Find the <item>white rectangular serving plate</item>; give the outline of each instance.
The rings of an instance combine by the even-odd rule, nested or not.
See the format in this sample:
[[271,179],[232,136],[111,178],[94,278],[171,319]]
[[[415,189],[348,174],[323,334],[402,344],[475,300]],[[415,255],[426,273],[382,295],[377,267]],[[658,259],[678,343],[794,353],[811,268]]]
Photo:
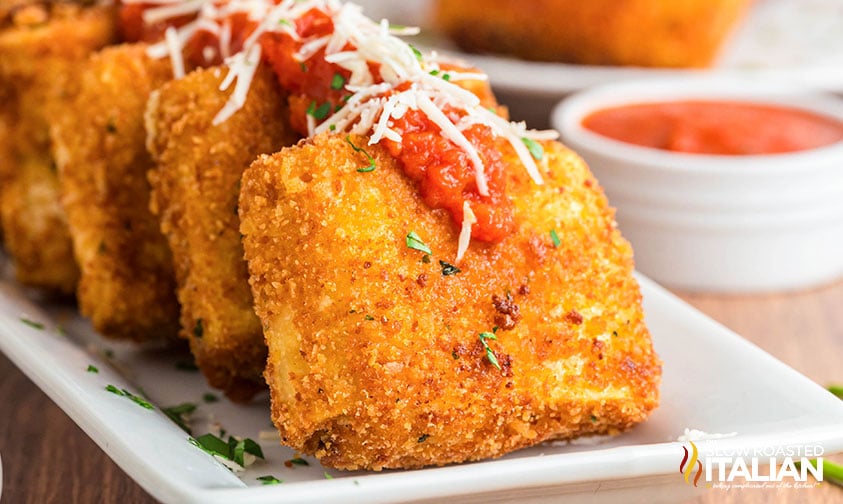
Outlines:
[[[684,481],[678,469],[684,452],[678,439],[688,427],[712,433],[737,433],[729,437],[699,442],[703,452],[810,445],[823,447],[826,455],[843,451],[843,402],[816,384],[686,304],[646,278],[640,277],[648,325],[664,367],[661,405],[648,421],[617,437],[589,442],[543,444],[496,460],[411,471],[349,472],[326,470],[308,456],[309,466],[283,464],[295,455],[266,434],[272,432],[267,396],[243,407],[224,400],[204,404],[202,395],[211,392],[200,373],[182,370],[176,363],[190,357],[175,351],[144,349],[103,340],[72,309],[34,303],[14,282],[0,282],[0,349],[81,427],[122,469],[158,500],[165,502],[226,503],[233,502],[269,503],[434,502],[447,498],[449,502],[566,502],[671,502],[694,495],[695,489]],[[199,403],[193,422],[195,435],[201,435],[215,422],[230,434],[259,440],[267,459],[236,475],[188,441],[188,436],[159,409],[185,402]],[[157,407],[151,411],[104,389],[109,384],[146,396]],[[284,483],[263,486],[257,477],[272,474]],[[44,329],[35,328],[21,319],[44,323]],[[87,371],[90,364],[100,372]]]

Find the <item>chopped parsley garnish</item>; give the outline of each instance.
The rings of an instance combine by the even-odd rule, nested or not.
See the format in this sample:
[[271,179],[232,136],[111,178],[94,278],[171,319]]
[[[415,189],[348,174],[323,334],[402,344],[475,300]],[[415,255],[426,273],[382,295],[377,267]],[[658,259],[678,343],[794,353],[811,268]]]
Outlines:
[[327,472],[324,472],[324,478],[329,480],[334,479],[332,475]]
[[447,276],[454,275],[461,272],[459,268],[446,262],[442,260],[439,260],[439,263],[442,269],[442,275]]
[[590,418],[591,422],[596,423],[598,419],[595,415],[591,415]]
[[132,393],[125,389],[119,389],[115,386],[109,383],[104,389],[116,395],[127,398],[131,400],[143,408],[152,410],[155,407],[145,399]]
[[843,399],[843,386],[837,385],[831,385],[827,388],[831,393],[837,396],[838,398]]
[[367,313],[364,317],[364,319],[368,321],[372,321],[376,319],[372,316],[368,314]]
[[494,353],[488,344],[488,340],[497,340],[497,336],[493,333],[489,332],[483,332],[479,334],[479,338],[482,345],[485,350],[486,357],[489,362],[500,371],[502,369]]
[[526,137],[522,137],[521,139],[528,149],[533,158],[537,160],[542,160],[544,153],[543,147],[535,141],[531,139]]
[[422,434],[417,440],[418,443],[422,443],[424,442],[430,437],[429,434]]
[[20,321],[29,326],[35,329],[42,330],[45,328],[45,325],[42,323],[34,321],[24,317],[20,317]]
[[227,442],[220,438],[212,434],[208,433],[196,438],[189,438],[190,443],[198,447],[207,453],[232,461],[242,467],[245,467],[245,454],[249,454],[259,458],[264,459],[263,453],[259,445],[254,441],[247,438],[239,440],[230,435]]
[[219,399],[215,394],[211,393],[204,393],[202,397],[204,402],[209,403],[219,402]]
[[422,53],[414,46],[412,44],[408,44],[410,48],[413,52],[418,61],[422,61],[423,57]]
[[278,24],[282,26],[292,26],[292,23],[287,19],[281,19]]
[[168,418],[169,418],[183,430],[189,434],[193,434],[187,424],[187,417],[197,409],[196,404],[186,402],[172,407],[162,408],[162,410]]
[[550,236],[554,247],[557,248],[561,245],[561,241],[555,229],[550,230]]
[[281,484],[283,481],[271,475],[265,475],[256,478],[259,482],[260,480],[263,485],[270,485]]
[[91,364],[89,364],[86,370],[87,372],[92,373],[99,373],[99,371],[97,367]]
[[327,117],[331,110],[331,106],[330,102],[326,102],[321,105],[320,104],[317,108],[316,101],[312,101],[307,111],[307,114],[313,116],[316,120],[321,120]]
[[459,354],[454,350],[451,355],[454,360],[459,360]]
[[339,90],[343,89],[346,81],[344,77],[341,74],[337,73],[333,77],[331,83],[331,89],[335,90]]
[[432,252],[428,245],[425,244],[421,239],[414,231],[410,231],[406,237],[406,247],[423,252],[426,254],[432,254]]
[[426,254],[422,257],[422,262],[426,264],[428,264],[431,262],[430,255]]
[[450,81],[451,78],[450,74],[446,73],[445,72],[442,76],[442,79],[446,81]]
[[200,318],[196,320],[195,325],[192,332],[194,337],[198,338],[202,338],[204,333],[203,320],[204,319]]
[[440,72],[440,70],[434,69],[429,72],[429,74],[433,76],[437,76]]
[[304,459],[300,457],[295,457],[287,461],[291,464],[289,465],[304,466],[308,466],[311,464]]
[[198,366],[194,362],[188,361],[177,361],[175,365],[177,370],[194,372],[199,370]]
[[346,140],[351,146],[355,152],[362,153],[364,154],[369,162],[369,165],[363,168],[358,168],[357,171],[362,173],[374,171],[376,167],[374,158],[364,149],[355,145],[351,140],[350,136],[346,136]]
[[329,130],[332,132],[336,130],[336,125],[334,124],[330,124],[329,126]]

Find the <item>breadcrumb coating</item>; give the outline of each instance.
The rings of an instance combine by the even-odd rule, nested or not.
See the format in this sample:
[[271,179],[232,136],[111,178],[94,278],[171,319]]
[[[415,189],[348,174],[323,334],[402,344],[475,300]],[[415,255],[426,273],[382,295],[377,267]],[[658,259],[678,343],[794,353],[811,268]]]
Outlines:
[[650,67],[707,67],[711,64],[728,35],[745,14],[753,0],[688,0],[676,1],[654,0],[533,0],[514,2],[510,0],[477,0],[470,2],[438,0],[434,8],[436,24],[459,45],[468,51],[510,55],[530,60],[563,62],[596,65],[628,65]]
[[218,91],[226,71],[223,67],[194,71],[185,78],[163,86],[150,101],[147,116],[150,149],[159,164],[149,175],[153,190],[152,207],[172,248],[178,282],[178,295],[181,306],[181,336],[189,340],[196,362],[212,386],[224,390],[229,397],[238,401],[249,400],[255,392],[267,388],[262,374],[267,359],[260,322],[254,312],[240,237],[237,207],[241,173],[258,154],[274,152],[296,140],[286,123],[286,101],[271,71],[261,68],[255,76],[244,106],[225,122],[215,126],[211,122],[231,93]]
[[0,111],[14,125],[10,142],[9,164],[1,169],[3,182],[0,192],[0,211],[6,247],[15,265],[17,279],[22,283],[66,294],[74,292],[79,273],[74,260],[66,218],[59,202],[59,186],[48,133],[50,123],[61,113],[64,99],[74,91],[76,81],[73,77],[76,67],[91,52],[113,42],[115,35],[113,8],[108,6],[87,7],[71,4],[32,5],[8,15],[0,27],[0,95],[5,95]]
[[96,330],[108,338],[152,341],[176,337],[178,329],[178,310],[171,253],[156,219],[149,210],[149,185],[146,172],[154,165],[145,148],[146,135],[143,114],[150,93],[173,77],[168,60],[152,60],[145,55],[146,45],[114,45],[94,54],[81,65],[78,74],[78,91],[67,104],[67,112],[53,121],[52,132],[61,188],[62,203],[67,215],[76,259],[81,271],[77,295],[81,313],[90,318]]
[[[344,469],[412,468],[496,457],[547,440],[623,431],[644,420],[657,404],[661,367],[644,322],[639,288],[633,276],[632,250],[616,228],[614,215],[599,185],[580,158],[558,143],[546,142],[540,167],[546,183],[538,187],[522,169],[508,173],[508,191],[515,205],[518,231],[494,246],[473,241],[461,263],[454,265],[458,231],[446,213],[428,208],[394,158],[378,145],[368,146],[366,137],[321,135],[273,155],[259,157],[244,174],[240,199],[241,230],[257,312],[262,322],[269,351],[266,373],[272,396],[272,417],[286,446],[316,457],[326,466]],[[431,249],[431,256],[406,245],[411,230]],[[351,146],[363,146],[375,161],[375,171],[358,173],[369,161]],[[501,139],[499,150],[517,167],[514,151]]]

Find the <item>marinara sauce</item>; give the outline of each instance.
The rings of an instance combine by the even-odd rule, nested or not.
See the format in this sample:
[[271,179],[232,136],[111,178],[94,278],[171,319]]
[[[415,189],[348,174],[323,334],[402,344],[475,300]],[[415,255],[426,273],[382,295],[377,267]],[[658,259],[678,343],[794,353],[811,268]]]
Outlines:
[[[506,195],[506,163],[500,152],[511,147],[497,140],[487,126],[475,125],[462,132],[483,159],[489,194],[481,196],[476,183],[475,168],[464,151],[442,135],[439,128],[421,112],[412,110],[392,122],[391,128],[402,135],[400,143],[383,138],[380,143],[399,161],[406,175],[415,182],[425,203],[432,208],[447,210],[457,224],[463,221],[463,202],[468,200],[477,221],[471,228],[472,239],[497,243],[515,230],[513,206]],[[344,87],[352,72],[325,60],[325,50],[321,48],[302,62],[296,57],[306,40],[330,34],[335,30],[331,18],[319,9],[312,9],[294,21],[298,40],[283,32],[266,32],[260,38],[263,57],[273,68],[283,89],[289,94],[290,122],[293,128],[305,137],[308,133],[308,115],[318,124],[341,108],[352,94]],[[145,26],[142,19],[143,11],[153,4],[129,4],[122,7],[121,14],[122,31],[127,40],[159,41],[168,26],[180,26],[192,20],[187,16]],[[185,59],[196,67],[222,63],[220,56],[206,50],[217,46],[218,40],[215,35],[200,30],[187,44]],[[256,25],[240,13],[231,18],[232,36],[232,52],[238,51]],[[477,94],[484,106],[497,106],[493,96],[483,87],[467,82],[466,89]],[[379,67],[370,62],[368,68],[376,84],[382,82]],[[463,111],[445,109],[444,113],[456,123]],[[407,88],[399,86],[395,91]],[[448,67],[441,65],[444,72]]]
[[843,140],[843,122],[835,119],[792,107],[733,101],[678,101],[674,102],[644,103],[603,109],[595,112],[583,119],[582,125],[587,129],[610,138],[637,145],[677,152],[720,155],[761,155],[803,151],[830,145]]

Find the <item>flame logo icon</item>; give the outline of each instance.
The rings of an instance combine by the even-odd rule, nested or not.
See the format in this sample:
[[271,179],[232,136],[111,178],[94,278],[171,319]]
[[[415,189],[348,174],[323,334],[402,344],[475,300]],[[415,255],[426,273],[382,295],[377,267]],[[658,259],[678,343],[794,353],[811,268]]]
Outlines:
[[702,464],[698,457],[698,450],[695,444],[691,440],[690,443],[692,450],[689,454],[688,448],[683,446],[684,456],[679,467],[680,473],[684,475],[684,479],[686,483],[691,483],[690,478],[696,465],[697,472],[693,480],[693,485],[696,487],[702,474]]

